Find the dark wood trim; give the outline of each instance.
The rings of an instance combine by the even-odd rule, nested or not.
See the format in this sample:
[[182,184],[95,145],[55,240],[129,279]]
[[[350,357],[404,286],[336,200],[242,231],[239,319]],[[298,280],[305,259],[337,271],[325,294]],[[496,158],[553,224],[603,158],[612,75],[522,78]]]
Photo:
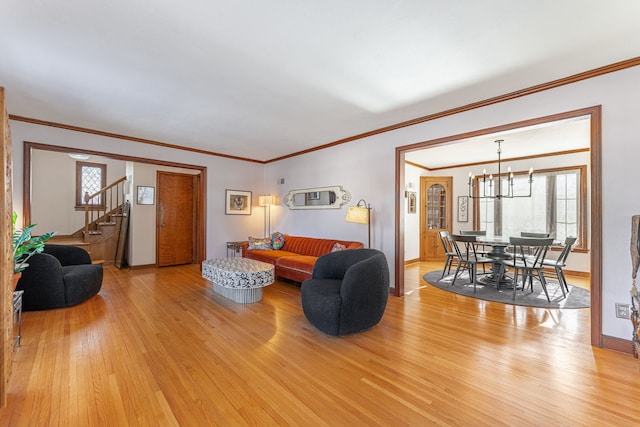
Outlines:
[[[187,151],[214,156],[238,160],[264,164],[265,162],[253,159],[219,153],[190,147],[182,146],[141,138],[92,129],[42,120],[38,119],[15,115],[8,115],[11,120],[19,121],[39,125],[46,126],[90,134],[112,138],[125,140],[158,146],[173,149]],[[84,149],[82,152],[86,152]]]
[[410,161],[406,161],[405,159],[405,164],[408,165],[410,165],[418,168],[423,169],[427,171],[430,171],[433,170],[423,165],[418,164]]
[[640,57],[636,57],[631,59],[612,64],[545,83],[473,103],[399,123],[367,132],[346,138],[313,148],[297,152],[284,156],[279,157],[266,161],[265,163],[273,162],[346,143],[356,140],[434,120],[514,99],[526,96],[573,83],[640,65]]
[[[396,148],[396,239],[395,268],[396,284],[393,295],[400,296],[404,295],[404,223],[400,208],[401,204],[400,196],[404,193],[404,180],[405,152],[433,147],[442,144],[475,136],[503,131],[558,120],[591,115],[590,149],[591,199],[590,255],[591,267],[591,345],[602,348],[605,343],[602,334],[602,200],[601,196],[602,180],[601,131],[602,107],[598,105],[577,110],[560,113],[533,119],[431,140]],[[474,221],[477,213],[474,209]]]
[[199,217],[198,226],[198,239],[197,248],[198,262],[200,266],[202,270],[202,263],[206,258],[206,253],[207,219],[207,167],[200,170],[200,175],[198,179],[198,201],[199,205],[198,208],[199,212],[198,217]]
[[[579,153],[585,152],[589,152],[590,148],[583,148],[581,149],[568,150],[542,154],[507,158],[503,158],[501,162],[509,162],[523,160],[544,158],[547,157],[560,156]],[[480,165],[497,164],[497,159],[495,160],[481,161],[477,162],[460,164],[454,164],[440,167],[430,168],[422,166],[425,170],[434,171],[444,170],[452,168],[471,167]],[[415,166],[420,167],[418,164],[412,164]],[[406,162],[407,164],[411,164],[411,162]]]
[[29,148],[60,152],[70,152],[87,154],[107,157],[112,159],[152,164],[170,167],[175,167],[189,169],[201,170],[207,167],[200,165],[185,164],[176,162],[146,158],[107,152],[87,149],[80,149],[69,147],[39,143],[36,142],[24,141],[25,149]]
[[602,347],[607,349],[629,354],[633,354],[632,342],[631,340],[627,340],[615,337],[604,335],[602,338]]
[[134,137],[48,121],[16,115],[9,115],[9,119],[29,123],[120,139],[198,153],[238,160],[264,164],[270,163],[328,148],[376,135],[472,110],[513,99],[518,98],[603,75],[640,65],[640,57],[633,58],[566,77],[494,97],[447,110],[409,120],[314,147],[264,161],[229,155],[146,139]]
[[602,155],[601,125],[602,115],[602,106],[594,106],[591,113],[591,168],[590,172],[591,188],[590,238],[591,288],[591,344],[601,348],[604,344],[602,332],[602,286],[603,280],[602,271]]
[[399,190],[404,188],[404,167],[405,157],[404,152],[396,148],[395,165],[395,183],[396,187],[395,202],[395,285],[391,290],[391,295],[396,296],[400,296],[404,295],[404,249],[405,243],[404,234],[405,234],[404,227],[405,229],[403,210],[401,209],[402,203],[402,196],[403,192]]
[[[32,224],[30,215],[31,203],[31,148],[26,141],[23,145],[23,218],[24,224]],[[29,164],[29,167],[24,167]]]
[[60,152],[80,152],[125,161],[130,161],[140,163],[152,164],[157,166],[172,167],[195,170],[199,171],[199,179],[197,201],[199,207],[198,211],[197,230],[198,240],[197,245],[197,258],[199,263],[206,259],[206,223],[207,213],[206,209],[207,177],[207,167],[199,165],[193,165],[154,159],[137,157],[93,150],[79,150],[74,148],[24,141],[23,172],[23,216],[26,225],[31,223],[30,213],[31,207],[31,153],[32,149],[37,149]]

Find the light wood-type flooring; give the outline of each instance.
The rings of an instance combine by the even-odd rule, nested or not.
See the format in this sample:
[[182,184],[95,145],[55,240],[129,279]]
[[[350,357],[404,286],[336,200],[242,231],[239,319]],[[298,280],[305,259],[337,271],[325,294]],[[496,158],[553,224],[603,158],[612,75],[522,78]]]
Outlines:
[[345,337],[327,337],[309,324],[301,311],[299,286],[280,281],[265,289],[263,301],[240,306],[213,293],[196,265],[157,269],[119,270],[106,265],[103,287],[98,296],[73,308],[24,313],[22,346],[15,353],[7,407],[0,411],[0,426],[417,426],[440,425],[477,426],[569,426],[640,425],[640,377],[637,360],[628,355],[589,346],[589,310],[550,310],[519,307],[466,298],[426,285],[420,277],[434,267],[424,262],[407,267],[405,297],[391,297],[381,324],[365,332]]

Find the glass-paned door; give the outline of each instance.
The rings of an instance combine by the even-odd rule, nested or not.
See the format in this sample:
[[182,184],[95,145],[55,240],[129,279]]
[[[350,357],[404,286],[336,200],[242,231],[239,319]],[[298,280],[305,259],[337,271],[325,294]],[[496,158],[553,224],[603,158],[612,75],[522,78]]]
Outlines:
[[451,231],[452,215],[452,196],[451,192],[452,184],[452,177],[421,177],[421,261],[438,260],[444,257],[444,249],[440,241],[439,234],[440,231]]

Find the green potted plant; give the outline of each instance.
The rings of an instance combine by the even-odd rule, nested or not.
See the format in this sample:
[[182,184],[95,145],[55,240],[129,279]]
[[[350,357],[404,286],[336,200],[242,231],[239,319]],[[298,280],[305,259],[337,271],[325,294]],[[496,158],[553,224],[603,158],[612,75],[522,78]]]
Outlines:
[[39,236],[32,236],[31,232],[36,225],[35,223],[21,229],[16,229],[17,214],[13,211],[13,245],[14,267],[14,275],[22,272],[28,266],[27,262],[30,257],[37,253],[41,253],[44,249],[44,245],[56,232],[51,232],[45,233]]

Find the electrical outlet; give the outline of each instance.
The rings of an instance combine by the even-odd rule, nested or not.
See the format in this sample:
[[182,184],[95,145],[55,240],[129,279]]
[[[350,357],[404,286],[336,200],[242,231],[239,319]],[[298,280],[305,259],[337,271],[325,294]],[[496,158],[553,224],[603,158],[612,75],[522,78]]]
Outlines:
[[620,318],[629,319],[630,317],[630,305],[628,304],[617,303],[615,304],[616,308],[616,317]]

